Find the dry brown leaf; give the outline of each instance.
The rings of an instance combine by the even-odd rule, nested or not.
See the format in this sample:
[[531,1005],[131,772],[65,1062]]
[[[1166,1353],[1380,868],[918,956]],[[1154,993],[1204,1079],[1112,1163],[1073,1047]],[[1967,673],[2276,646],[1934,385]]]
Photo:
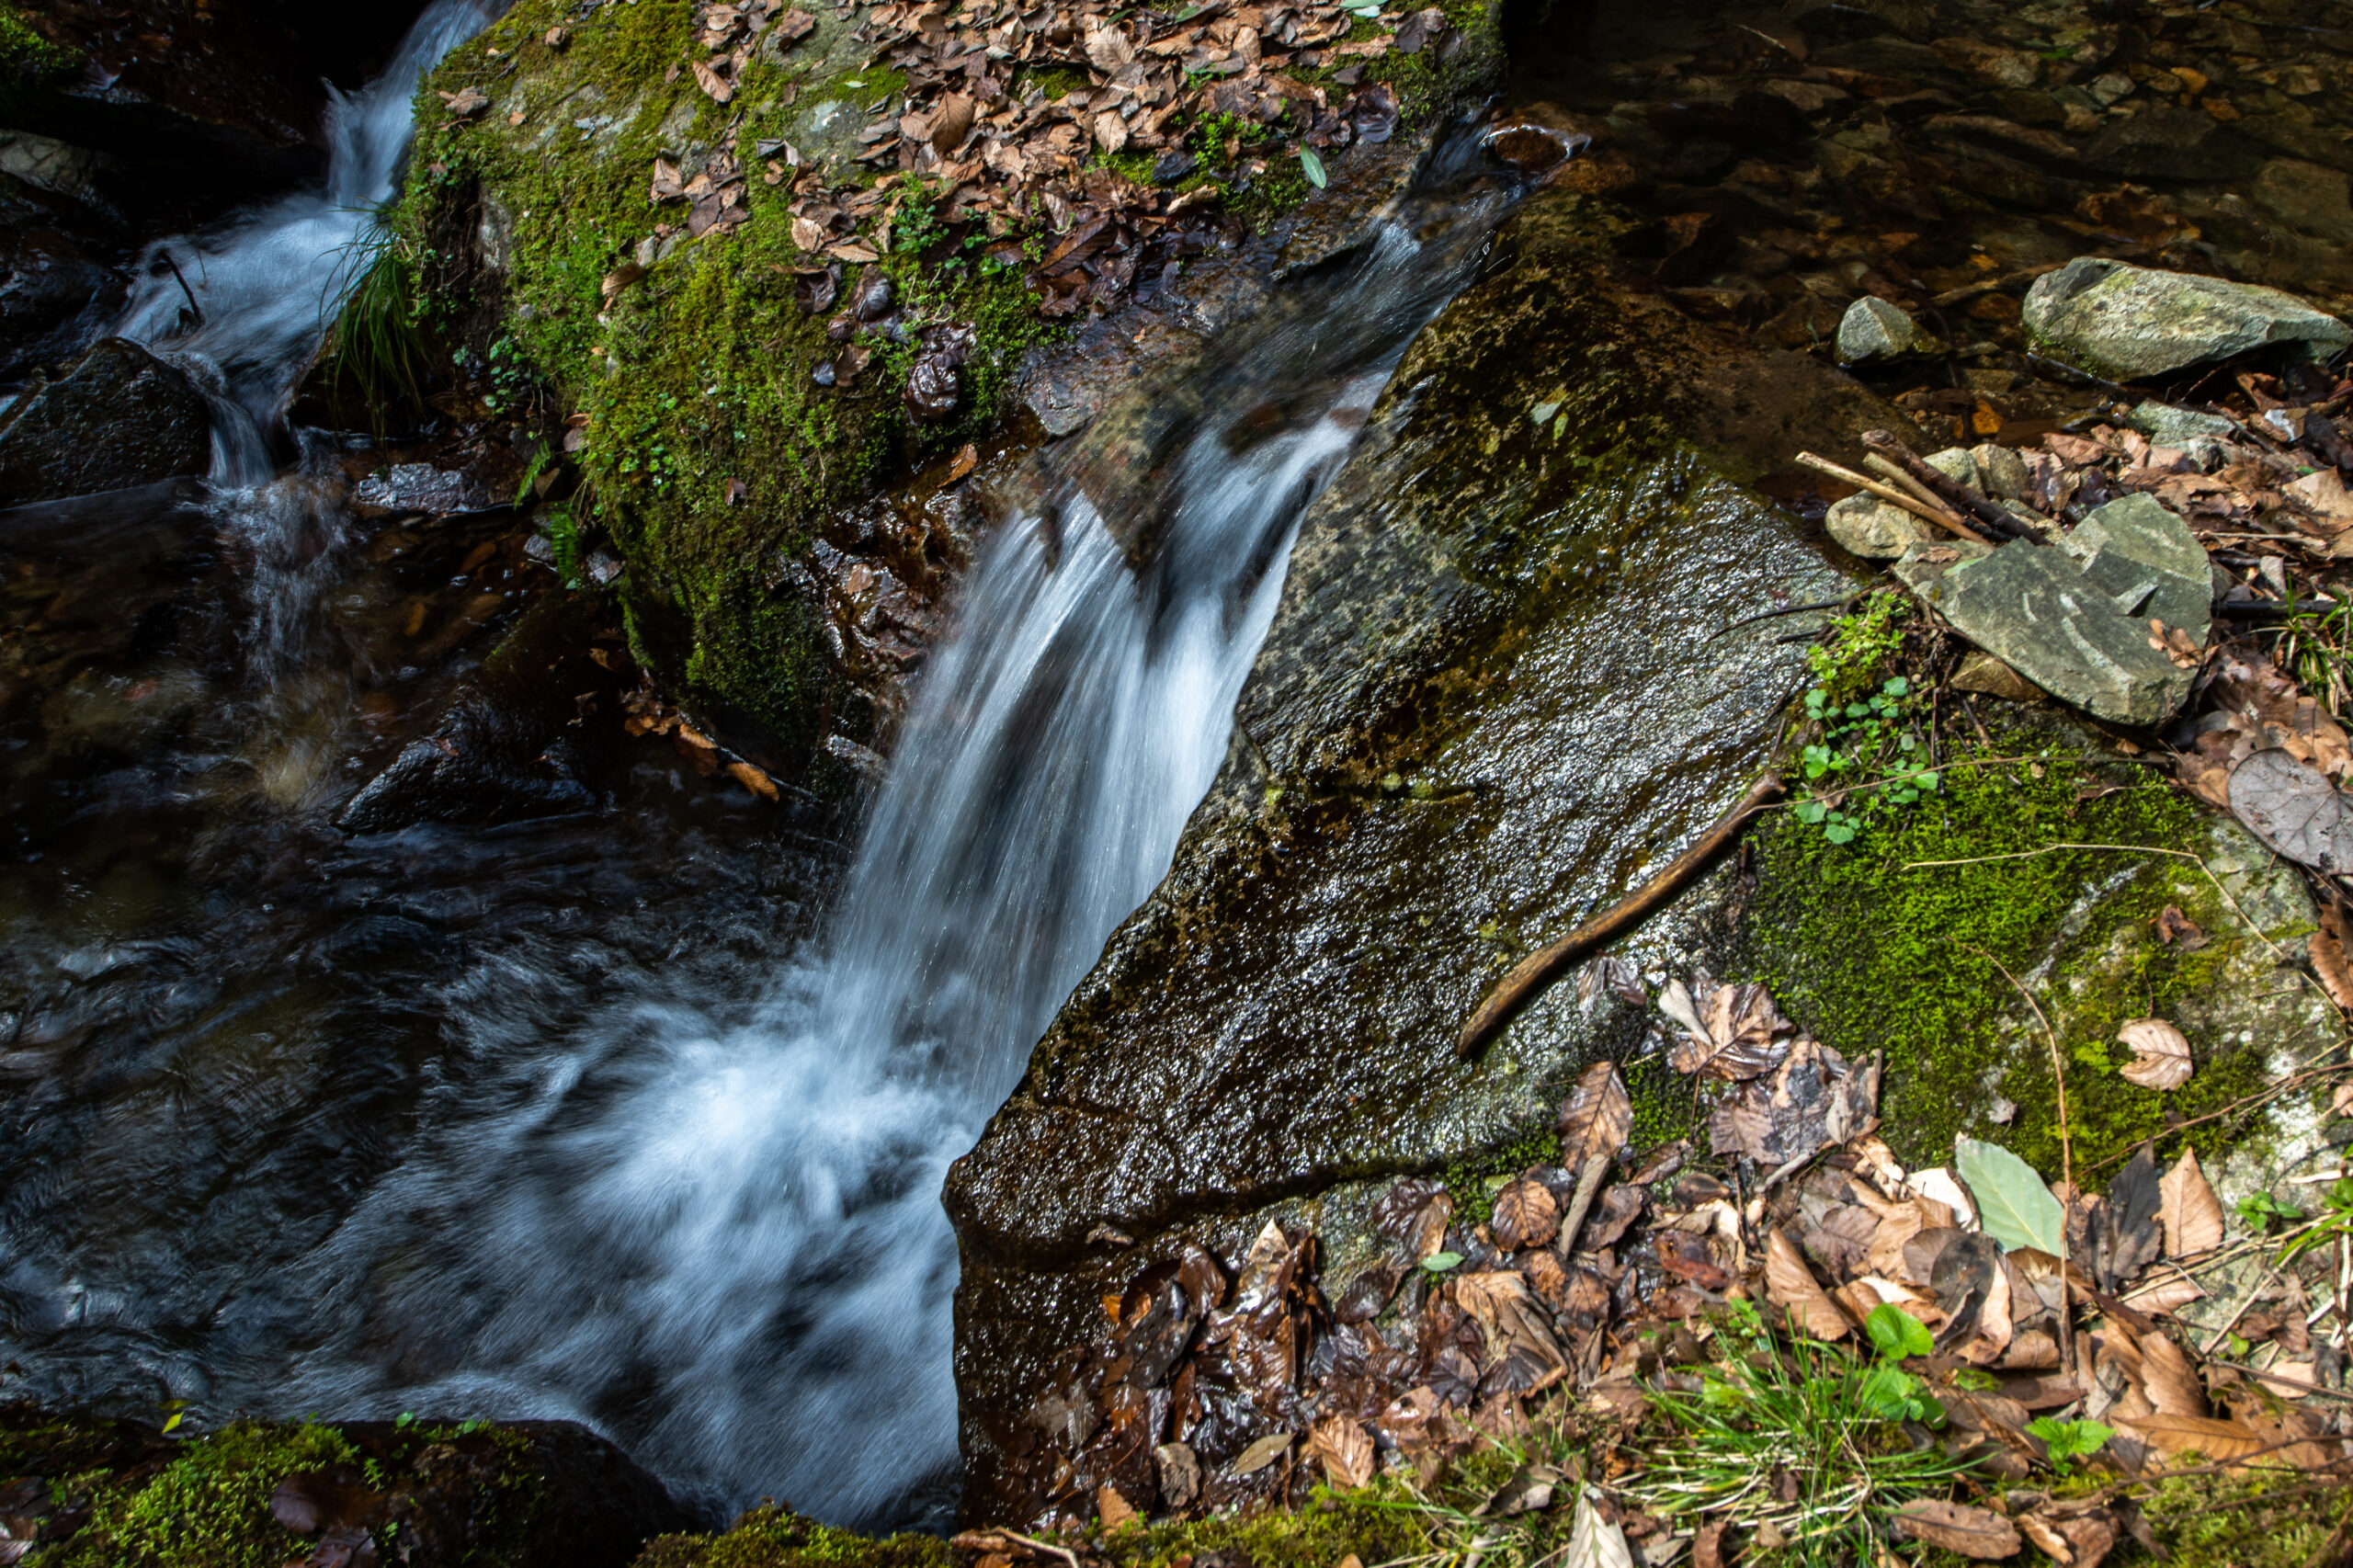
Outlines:
[[1558,1118],[1562,1142],[1561,1165],[1572,1172],[1581,1171],[1587,1161],[1597,1155],[1613,1157],[1624,1147],[1631,1129],[1631,1097],[1614,1063],[1604,1062],[1586,1068],[1561,1106]]
[[2330,1110],[2331,1116],[2341,1117],[2353,1116],[2353,1081],[2347,1081],[2337,1085],[2332,1096]]
[[2219,1248],[2223,1239],[2223,1210],[2203,1175],[2194,1150],[2186,1150],[2179,1161],[2159,1182],[2162,1198],[2159,1217],[2165,1234],[2165,1256],[2175,1258],[2192,1256]]
[[1559,1206],[1550,1190],[1541,1183],[1525,1176],[1509,1183],[1496,1194],[1490,1227],[1499,1245],[1510,1252],[1543,1245],[1559,1231]]
[[2176,1271],[2129,1291],[2122,1299],[2126,1304],[2143,1312],[2154,1315],[2170,1313],[2179,1307],[2205,1297],[2207,1292],[2187,1275]]
[[2131,1430],[2155,1449],[2169,1455],[2196,1452],[2215,1462],[2227,1463],[2259,1453],[2267,1446],[2258,1435],[2239,1421],[2185,1415],[2169,1415],[2163,1413],[2139,1416],[2115,1415],[2112,1420]]
[[715,102],[724,105],[733,99],[733,86],[706,62],[694,60],[690,64],[692,73],[699,87]]
[[2183,1348],[2162,1332],[2143,1335],[2137,1339],[2142,1359],[2142,1381],[2149,1402],[2159,1415],[2203,1417],[2209,1414],[2204,1390]]
[[961,146],[973,123],[976,108],[973,99],[951,93],[940,104],[932,127],[930,141],[936,152],[944,157]]
[[2018,1517],[2014,1522],[2027,1539],[2064,1568],[2073,1568],[2075,1558],[2073,1547],[2053,1525],[2035,1514],[2029,1513]]
[[1963,1358],[1983,1367],[2000,1359],[2010,1347],[2016,1332],[2013,1312],[2013,1293],[2008,1268],[1997,1266],[1991,1269],[1979,1312],[1976,1335],[1960,1351]]
[[1132,42],[1115,27],[1102,27],[1086,34],[1084,48],[1089,62],[1108,75],[1113,74],[1134,59],[1135,51]]
[[1320,1462],[1333,1485],[1352,1490],[1369,1484],[1373,1475],[1376,1455],[1373,1440],[1360,1422],[1346,1415],[1336,1413],[1314,1426],[1310,1432],[1307,1449],[1309,1457]]
[[622,263],[605,276],[600,284],[600,291],[604,301],[608,305],[624,289],[646,276],[647,267],[632,259]]
[[1107,1534],[1116,1531],[1139,1518],[1137,1511],[1113,1485],[1106,1483],[1097,1489],[1097,1504],[1100,1527]]
[[779,788],[765,771],[747,762],[738,761],[727,765],[726,773],[756,796],[771,802],[777,801],[779,797]]
[[2345,932],[2340,910],[2332,903],[2323,904],[2318,928],[2308,940],[2308,953],[2315,972],[2331,1000],[2342,1009],[2353,1010],[2353,967],[2349,967],[2344,949]]
[[1851,1330],[1851,1324],[1815,1279],[1798,1247],[1779,1227],[1773,1228],[1769,1233],[1766,1265],[1767,1298],[1785,1309],[1805,1331],[1823,1340],[1833,1341],[1845,1337]]
[[2193,1066],[2189,1044],[2176,1026],[2159,1018],[2145,1017],[2128,1021],[2120,1031],[2118,1040],[2137,1053],[2134,1060],[2120,1070],[2120,1076],[2140,1086],[2165,1092],[2177,1088],[2192,1075]]
[[1988,1510],[1937,1499],[1916,1499],[1899,1509],[1893,1517],[1898,1527],[1909,1538],[1977,1560],[2002,1560],[2018,1554],[2023,1544],[2018,1529],[2009,1519]]
[[438,94],[451,116],[457,119],[466,119],[480,114],[490,103],[488,97],[478,88],[469,85],[454,93],[442,92]]

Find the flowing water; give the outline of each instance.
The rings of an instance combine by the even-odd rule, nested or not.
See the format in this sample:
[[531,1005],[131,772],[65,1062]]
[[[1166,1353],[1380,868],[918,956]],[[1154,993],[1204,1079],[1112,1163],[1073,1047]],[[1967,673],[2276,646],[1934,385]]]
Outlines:
[[[121,329],[199,369],[218,403],[216,471],[199,514],[169,496],[48,507],[6,538],[44,601],[55,691],[13,755],[5,812],[19,852],[0,881],[10,957],[0,977],[0,1346],[40,1397],[113,1403],[188,1397],[210,1420],[235,1411],[580,1416],[714,1507],[772,1494],[841,1521],[944,1517],[955,1478],[950,1301],[957,1259],[938,1192],[1108,935],[1163,874],[1187,817],[1225,756],[1234,699],[1274,610],[1298,517],[1346,455],[1407,342],[1464,278],[1508,198],[1457,176],[1348,258],[1299,282],[1169,397],[1193,412],[1151,488],[1089,499],[1071,458],[1039,460],[1054,506],[1010,519],[987,540],[919,691],[855,857],[642,756],[608,812],[484,830],[432,825],[348,838],[329,826],[335,809],[446,697],[450,677],[411,666],[391,625],[467,537],[406,557],[353,535],[320,435],[283,432],[282,410],[400,155],[414,73],[488,19],[487,6],[436,0],[385,80],[336,107],[330,185],[159,249]],[[58,615],[79,594],[119,623]]]

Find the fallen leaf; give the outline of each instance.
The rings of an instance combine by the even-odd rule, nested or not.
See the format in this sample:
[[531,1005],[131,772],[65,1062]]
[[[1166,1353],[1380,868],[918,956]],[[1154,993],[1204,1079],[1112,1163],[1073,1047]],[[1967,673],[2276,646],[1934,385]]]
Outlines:
[[1198,1459],[1190,1446],[1177,1441],[1154,1447],[1154,1459],[1163,1501],[1170,1507],[1182,1508],[1190,1505],[1200,1490],[1201,1471]]
[[2018,1529],[2010,1520],[1991,1511],[1938,1499],[1915,1499],[1895,1511],[1895,1525],[1909,1538],[1977,1560],[2001,1560],[2016,1555],[2024,1545]]
[[2064,1210],[2038,1174],[2019,1157],[2000,1146],[1962,1136],[1956,1140],[1956,1166],[1975,1199],[1982,1229],[2009,1249],[2030,1247],[2058,1256],[2063,1252]]
[[733,86],[706,62],[695,61],[690,62],[691,70],[699,87],[714,101],[722,105],[731,101],[733,95]]
[[2194,950],[2204,946],[2208,939],[2204,932],[2176,905],[2166,904],[2154,922],[2160,940],[2168,945],[2176,945],[2185,951]]
[[1098,1518],[1101,1529],[1107,1534],[1115,1532],[1138,1519],[1138,1512],[1113,1485],[1107,1483],[1099,1487],[1097,1493]]
[[1135,51],[1132,42],[1115,27],[1102,27],[1085,35],[1084,49],[1089,62],[1107,75],[1113,74],[1134,59]]
[[955,456],[947,477],[947,482],[951,483],[962,479],[973,472],[978,460],[976,446],[968,442]]
[[1369,1485],[1374,1471],[1376,1454],[1374,1442],[1361,1422],[1347,1415],[1335,1413],[1314,1426],[1309,1433],[1307,1455],[1321,1463],[1327,1478],[1336,1486],[1353,1489]]
[[1296,1435],[1289,1431],[1262,1437],[1247,1447],[1234,1463],[1233,1473],[1237,1476],[1247,1476],[1273,1463],[1290,1450]]
[[974,121],[976,107],[972,99],[951,93],[942,101],[934,122],[930,141],[935,151],[944,157],[962,144]]
[[1694,1537],[1692,1568],[1724,1568],[1722,1539],[1730,1525],[1729,1519],[1716,1517],[1699,1526]]
[[2018,1517],[2014,1522],[2027,1539],[2064,1568],[2073,1568],[2075,1560],[2073,1547],[2054,1526],[2035,1514],[2029,1513]]
[[2226,1463],[2261,1452],[2267,1446],[2259,1436],[2241,1422],[2205,1417],[2159,1414],[2143,1416],[2113,1415],[2112,1422],[2129,1429],[2152,1447],[2166,1454],[2198,1453],[2213,1461]]
[[1766,1267],[1767,1294],[1769,1301],[1784,1308],[1800,1326],[1816,1337],[1829,1342],[1844,1338],[1853,1325],[1815,1279],[1798,1247],[1779,1227],[1773,1228],[1768,1236]]
[[2330,1115],[2340,1118],[2353,1116],[2353,1080],[2337,1085],[2332,1096]]
[[2213,1250],[2222,1244],[2224,1211],[2202,1173],[2194,1150],[2186,1150],[2178,1162],[2160,1181],[2162,1199],[2159,1217],[2165,1234],[2165,1256],[2173,1258],[2188,1257]]
[[2121,1298],[2127,1305],[2150,1315],[2169,1314],[2179,1307],[2205,1297],[2208,1293],[2186,1274],[2175,1273],[2133,1289]]
[[467,119],[478,114],[487,108],[490,98],[477,87],[467,86],[455,93],[442,92],[438,94],[450,114],[456,119]]
[[1558,1119],[1562,1142],[1561,1165],[1572,1172],[1581,1171],[1587,1161],[1597,1155],[1614,1157],[1625,1145],[1631,1130],[1632,1114],[1630,1095],[1614,1063],[1604,1062],[1585,1070],[1560,1108]]
[[2321,773],[2279,746],[2255,752],[2231,771],[2228,783],[2229,809],[2265,844],[2285,857],[2330,875],[2353,870],[2353,804]]
[[1496,1194],[1490,1226],[1498,1244],[1510,1253],[1542,1245],[1551,1240],[1559,1229],[1559,1205],[1549,1189],[1540,1182],[1524,1176],[1509,1183]]
[[649,268],[632,259],[622,263],[605,276],[600,284],[600,292],[605,302],[608,305],[626,287],[644,278]]
[[2205,1417],[2209,1413],[2203,1386],[2181,1346],[2162,1332],[2152,1332],[2136,1337],[2142,1359],[2143,1389],[2159,1415]]
[[2348,965],[2344,948],[2345,934],[2341,911],[2334,903],[2327,903],[2321,909],[2318,927],[2308,941],[2308,953],[2317,977],[2333,1002],[2342,1009],[2353,1010],[2353,967]]
[[1632,1553],[1621,1526],[1604,1519],[1595,1507],[1590,1496],[1580,1494],[1574,1515],[1568,1545],[1559,1560],[1563,1568],[1632,1568]]
[[2151,1017],[2131,1020],[2123,1026],[2117,1039],[2136,1052],[2135,1060],[2120,1069],[2120,1076],[2140,1086],[2163,1092],[2177,1088],[2191,1077],[2193,1067],[2189,1044],[2177,1028],[2166,1021]]

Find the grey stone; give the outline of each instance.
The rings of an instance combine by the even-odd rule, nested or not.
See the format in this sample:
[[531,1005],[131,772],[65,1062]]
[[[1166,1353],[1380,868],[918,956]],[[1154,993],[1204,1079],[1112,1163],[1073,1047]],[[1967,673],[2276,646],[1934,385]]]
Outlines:
[[1979,485],[1990,498],[2003,502],[2020,501],[2026,497],[2031,488],[2031,479],[2024,461],[2015,449],[1984,442],[1969,450],[1977,472]]
[[2052,695],[2109,722],[2143,726],[2158,723],[2177,710],[2188,696],[2191,675],[2153,646],[2146,619],[2124,613],[2066,550],[2018,540],[1978,559],[1950,562],[1943,550],[1910,550],[1893,571],[1965,637]]
[[1902,309],[1886,301],[1868,295],[1854,301],[1842,318],[1836,341],[1840,360],[1851,363],[1875,358],[1896,358],[1907,353],[1935,350],[1939,345]]
[[502,503],[477,476],[465,472],[439,470],[428,463],[392,464],[363,479],[353,488],[350,499],[355,506],[369,511],[402,511],[442,515],[485,510]]
[[207,472],[210,459],[210,409],[203,394],[182,372],[126,340],[109,338],[98,344],[62,379],[28,393],[13,405],[0,429],[0,506],[127,488]]
[[2179,517],[2148,494],[2131,494],[2101,506],[2058,544],[2079,561],[2087,582],[2109,594],[2120,611],[2143,619],[2157,618],[2203,646],[2211,628],[2211,563],[2205,551]]
[[2157,444],[2183,448],[2199,439],[2216,440],[2229,437],[2238,431],[2234,422],[2224,416],[2152,401],[2138,403],[2128,415],[2126,423]]
[[1959,448],[1949,448],[1929,454],[1924,460],[1931,467],[1960,484],[1974,488],[1979,486],[1981,477],[1970,450]]
[[1825,515],[1825,527],[1836,542],[1855,556],[1869,560],[1896,560],[1910,544],[1937,537],[1933,528],[1916,516],[1868,494],[1860,494],[1835,503]]
[[2324,351],[2353,344],[2353,327],[2281,291],[2206,277],[2143,268],[2097,257],[2079,257],[2036,281],[2024,302],[2024,323],[2029,334],[2097,374],[2120,380],[2145,378],[2203,361],[2229,358],[2267,345],[2302,341]]

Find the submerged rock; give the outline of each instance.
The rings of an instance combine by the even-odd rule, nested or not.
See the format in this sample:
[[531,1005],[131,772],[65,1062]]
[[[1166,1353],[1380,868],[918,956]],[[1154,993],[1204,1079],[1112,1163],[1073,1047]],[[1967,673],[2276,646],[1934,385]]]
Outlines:
[[2271,344],[2302,342],[2322,352],[2353,344],[2353,327],[2279,290],[2196,275],[2154,270],[2095,257],[2080,257],[2037,280],[2025,298],[2024,320],[2028,332],[2097,374],[2121,381],[2145,378],[2208,360],[2224,358]]
[[1909,314],[1890,301],[1868,295],[1855,301],[1842,316],[1836,338],[1837,354],[1842,362],[1854,363],[1877,358],[1891,358],[1915,352],[1934,352],[1940,347],[1936,338],[1921,328]]
[[2204,551],[2181,520],[2150,496],[2131,495],[2102,506],[2055,547],[2018,540],[1970,560],[1958,545],[1915,546],[1896,564],[1896,574],[1966,638],[2052,695],[2110,722],[2144,726],[2162,722],[2186,700],[2193,673],[2160,645],[2151,623],[2158,620],[2196,647],[2202,646],[2210,626],[2211,573]]
[[21,398],[0,425],[0,506],[12,506],[142,485],[207,471],[210,459],[210,409],[203,394],[182,372],[133,344],[117,337],[100,343],[63,378]]

